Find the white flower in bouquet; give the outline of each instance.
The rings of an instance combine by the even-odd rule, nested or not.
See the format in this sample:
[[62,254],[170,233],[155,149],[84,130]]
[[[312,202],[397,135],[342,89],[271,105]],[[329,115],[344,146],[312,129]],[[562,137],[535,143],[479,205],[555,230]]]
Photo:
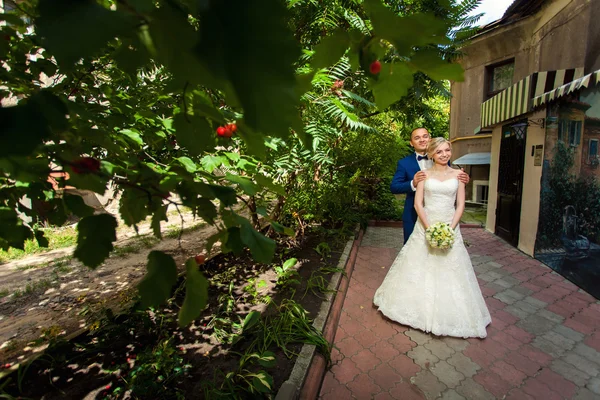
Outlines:
[[426,230],[425,235],[427,240],[431,247],[435,248],[444,249],[450,249],[455,241],[455,235],[454,231],[448,223],[439,222],[429,226]]

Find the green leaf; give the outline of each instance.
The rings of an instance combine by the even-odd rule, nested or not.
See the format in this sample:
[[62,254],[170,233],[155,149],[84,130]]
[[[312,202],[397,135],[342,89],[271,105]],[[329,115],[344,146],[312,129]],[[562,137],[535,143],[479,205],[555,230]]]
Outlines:
[[238,199],[235,190],[229,187],[222,186],[218,185],[208,185],[214,193],[217,198],[222,202],[224,206],[229,207],[237,204]]
[[211,236],[207,239],[205,250],[210,254],[215,243],[219,242],[223,243],[227,241],[228,234],[227,230],[222,230]]
[[259,392],[264,393],[268,393],[272,391],[273,385],[273,379],[270,375],[263,371],[259,371],[258,373],[252,374],[248,374],[247,376],[252,378],[252,383],[255,389]]
[[150,251],[148,256],[147,273],[140,282],[138,286],[140,297],[140,304],[142,308],[157,307],[164,303],[170,297],[173,286],[177,281],[177,265],[172,257],[160,251]]
[[295,233],[293,229],[285,226],[277,222],[273,221],[272,223],[271,221],[271,225],[275,231],[279,233],[283,233],[286,235],[290,236],[294,236]]
[[90,190],[101,195],[105,193],[108,180],[107,178],[94,174],[79,174],[72,172],[69,176],[68,185],[83,190]]
[[243,322],[243,330],[246,330],[251,328],[257,324],[260,321],[261,313],[257,311],[251,311],[245,318]]
[[247,219],[240,217],[241,227],[241,238],[243,242],[250,250],[254,259],[258,262],[263,263],[269,263],[271,262],[275,252],[276,244],[272,239],[266,237],[255,230]]
[[82,197],[77,195],[65,195],[64,199],[65,206],[74,214],[79,217],[83,217],[90,216],[94,214],[94,209],[86,205]]
[[89,0],[84,1],[62,0],[40,0],[38,8],[39,17],[36,21],[36,31],[42,37],[44,47],[50,51],[60,63],[72,64],[82,58],[96,54],[112,39],[123,34],[134,34],[134,28],[138,21],[132,16],[120,11],[112,11],[102,6],[98,2]]
[[255,184],[248,178],[230,174],[231,173],[226,173],[225,179],[233,183],[238,184],[245,193],[250,196],[254,196],[261,188]]
[[393,44],[399,55],[404,56],[409,55],[414,47],[432,44],[450,44],[449,40],[446,35],[449,27],[446,21],[431,14],[414,14],[401,17],[397,15],[388,7],[384,6],[380,0],[365,0],[364,5],[373,27],[376,36],[387,40]]
[[286,196],[287,194],[283,186],[282,186],[278,184],[274,183],[272,179],[260,174],[256,174],[254,177],[256,181],[259,185],[268,189],[275,193],[276,193],[282,196]]
[[206,155],[201,159],[201,163],[203,167],[207,172],[211,173],[217,168],[221,166],[223,162],[223,158],[219,156]]
[[315,53],[311,62],[311,66],[317,70],[330,67],[338,61],[344,54],[350,45],[350,39],[347,32],[342,29],[338,29],[333,34],[333,35],[322,38],[321,42],[315,47]]
[[228,234],[227,237],[227,241],[224,243],[225,247],[231,251],[236,255],[240,255],[242,252],[244,247],[243,242],[241,236],[241,231],[239,227],[231,227],[227,229]]
[[256,210],[257,214],[262,215],[260,216],[267,217],[268,215],[268,211],[266,207],[262,206],[258,206]]
[[266,368],[272,368],[276,366],[276,360],[275,353],[274,353],[270,351],[265,351],[265,352],[261,354],[257,361],[262,366]]
[[121,217],[127,226],[134,226],[145,219],[148,214],[148,195],[140,190],[131,189],[124,190],[120,200],[120,205],[119,210]]
[[218,215],[215,205],[209,200],[205,198],[197,198],[197,204],[196,213],[203,219],[210,224],[213,225],[215,219]]
[[176,136],[178,144],[187,150],[191,155],[198,156],[205,152],[213,149],[216,144],[215,133],[205,118],[191,115],[186,115],[181,113],[174,116],[174,125],[176,132]]
[[43,90],[31,96],[27,101],[21,101],[17,106],[0,108],[0,121],[2,121],[0,129],[0,157],[27,155],[40,145],[52,135],[53,131],[61,132],[67,128],[66,116],[68,112],[66,105],[57,97],[47,91]]
[[12,247],[23,250],[24,248],[24,242],[28,239],[32,237],[32,233],[30,229],[23,225],[21,220],[18,217],[15,211],[7,207],[0,207],[0,241],[2,249],[7,250],[9,246]]
[[433,49],[424,49],[417,52],[411,59],[411,63],[415,69],[423,72],[435,80],[439,80],[464,81],[464,70],[460,64],[450,63],[440,57],[437,51]]
[[283,265],[283,270],[286,270],[291,268],[295,266],[297,262],[297,259],[295,258],[291,258],[287,260],[286,260]]
[[137,145],[136,148],[141,148],[144,144],[144,142],[138,131],[129,129],[125,129],[118,132],[128,138],[130,143]]
[[161,221],[168,221],[167,214],[167,206],[160,206],[155,212],[152,218],[151,227],[155,236],[160,239],[162,239],[161,226]]
[[371,86],[377,107],[382,111],[394,103],[407,94],[408,90],[413,85],[413,76],[411,71],[405,63],[396,63],[392,64],[386,63],[382,63],[382,68],[377,80],[371,79]]
[[207,304],[208,294],[208,282],[202,273],[198,270],[198,266],[193,258],[191,258],[186,261],[186,292],[184,301],[179,313],[179,326],[182,327],[186,326],[199,316]]
[[[226,73],[244,110],[245,121],[255,132],[268,133],[283,137],[289,136],[289,127],[297,127],[301,131],[301,122],[297,107],[299,103],[299,96],[296,91],[295,65],[301,53],[300,49],[289,27],[290,15],[283,2],[276,0],[264,0],[256,3],[244,0],[233,0],[226,2],[213,2],[200,17],[202,21],[200,35],[201,41],[198,47],[198,54],[210,67],[213,74]],[[222,44],[216,38],[215,31],[222,35]]]
[[177,160],[178,161],[185,167],[188,172],[192,173],[197,171],[197,168],[195,163],[188,157],[178,157]]
[[35,233],[35,238],[40,248],[48,248],[49,244],[49,243],[48,239],[44,236],[44,232],[39,230],[36,230]]
[[116,239],[117,220],[111,215],[107,214],[99,214],[99,215],[84,217],[78,224],[78,233],[77,246],[73,255],[85,265],[92,268],[99,266],[109,255],[113,248],[113,243]]

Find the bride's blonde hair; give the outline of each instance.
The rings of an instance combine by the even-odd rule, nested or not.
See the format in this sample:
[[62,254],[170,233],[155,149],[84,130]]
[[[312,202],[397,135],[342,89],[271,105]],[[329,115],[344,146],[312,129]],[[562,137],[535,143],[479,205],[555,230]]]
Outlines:
[[439,147],[445,144],[447,144],[450,146],[450,150],[452,150],[452,146],[451,142],[446,139],[442,137],[438,137],[436,138],[432,138],[427,147],[426,153],[429,159],[433,160],[433,156]]

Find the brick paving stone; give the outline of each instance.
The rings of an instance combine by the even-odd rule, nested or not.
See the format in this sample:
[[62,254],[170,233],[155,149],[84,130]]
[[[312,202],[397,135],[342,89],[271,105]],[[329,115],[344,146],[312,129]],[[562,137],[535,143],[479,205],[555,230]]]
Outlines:
[[518,370],[513,366],[509,364],[502,360],[498,360],[488,369],[493,372],[499,376],[504,380],[514,387],[519,387],[527,377],[524,373]]
[[568,363],[574,366],[578,369],[594,377],[598,376],[600,370],[600,366],[585,358],[580,355],[573,353],[567,353],[562,359]]
[[346,356],[346,357],[350,357],[356,354],[360,351],[364,349],[357,340],[352,337],[347,337],[336,344],[340,352]]
[[446,361],[451,365],[454,366],[456,370],[462,374],[467,377],[471,377],[477,373],[477,371],[481,369],[481,366],[462,353],[456,353]]
[[441,339],[445,344],[451,348],[456,352],[458,352],[462,351],[468,347],[469,346],[469,342],[463,339],[456,338],[452,337],[443,337],[445,338]]
[[411,339],[411,340],[419,345],[423,345],[428,342],[432,338],[431,335],[425,333],[417,330],[411,329],[410,329],[405,332]]
[[512,291],[513,290],[516,292],[525,296],[528,296],[534,293],[535,293],[535,291],[522,285],[518,285],[520,286],[516,286],[512,287]]
[[471,378],[466,378],[456,389],[456,391],[467,399],[488,400],[495,400],[495,396],[486,390],[483,386],[476,382]]
[[562,399],[559,395],[554,392],[547,386],[542,382],[536,378],[529,378],[521,388],[524,392],[530,395],[536,399],[545,400],[558,400]]
[[544,310],[538,310],[537,315],[547,319],[555,323],[561,323],[563,322],[565,318],[557,314],[547,310],[543,309]]
[[392,360],[388,362],[388,365],[396,371],[400,375],[404,378],[407,379],[416,375],[420,371],[422,367],[416,363],[415,363],[413,359],[406,355],[400,354]]
[[397,350],[401,353],[405,353],[409,351],[417,345],[414,341],[413,341],[406,335],[404,333],[398,334],[389,339],[388,342]]
[[392,367],[387,363],[382,363],[368,373],[375,384],[377,384],[383,391],[387,391],[395,387],[397,383],[403,382],[403,377]]
[[379,393],[372,398],[375,400],[394,400],[394,396],[393,398],[389,393],[390,392],[381,392]]
[[442,395],[441,400],[466,400],[463,396],[459,394],[453,389],[448,389],[450,390],[446,390]]
[[555,359],[550,366],[552,370],[566,379],[572,382],[579,387],[584,387],[587,382],[589,381],[590,377],[588,374],[576,368],[572,365],[560,359]]
[[511,352],[505,357],[504,361],[509,364],[510,364],[518,370],[524,373],[529,376],[535,376],[539,371],[542,367],[542,365],[525,357],[518,352]]
[[480,347],[475,345],[472,345],[464,351],[464,355],[482,367],[489,367],[497,358],[488,353]]
[[355,363],[349,358],[346,358],[339,363],[333,366],[331,370],[334,376],[340,383],[345,384],[351,381],[358,375],[363,371],[358,369]]
[[598,352],[594,349],[588,346],[583,343],[578,343],[574,349],[575,353],[576,353],[588,359],[596,364],[600,364],[600,353]]
[[352,381],[347,384],[347,386],[351,391],[353,395],[358,399],[369,399],[383,390],[375,383],[368,375],[364,374],[360,374]]
[[473,378],[473,380],[482,385],[487,391],[491,393],[498,398],[503,398],[508,392],[512,388],[511,384],[506,381],[496,374],[492,372],[483,371],[479,371]]
[[367,372],[374,368],[382,362],[376,357],[374,353],[367,349],[364,349],[351,357],[352,361],[356,364],[357,368],[363,372]]
[[575,342],[579,342],[585,338],[585,335],[582,334],[570,328],[566,327],[562,325],[558,325],[554,327],[552,331],[557,333]]
[[596,400],[598,399],[598,395],[585,388],[580,388],[578,391],[577,395],[572,399],[574,400]]
[[523,319],[516,323],[516,326],[519,327],[536,336],[541,335],[551,330],[557,324],[547,319],[537,315],[531,315],[524,319]]
[[526,297],[522,294],[515,291],[511,289],[507,289],[503,291],[494,295],[494,297],[507,304],[512,304]]
[[438,379],[441,382],[450,388],[454,388],[459,385],[461,381],[465,379],[464,375],[456,370],[455,367],[449,364],[445,361],[440,361],[434,366],[430,369],[431,373],[435,375]]
[[403,400],[422,400],[426,399],[426,397],[419,387],[409,382],[402,382],[398,384],[397,383],[396,387],[390,390],[389,393],[394,399]]
[[523,344],[512,336],[502,331],[500,331],[489,337],[489,340],[493,340],[498,342],[507,348],[511,350],[516,350]]
[[575,341],[572,340],[558,333],[553,329],[552,331],[548,332],[541,336],[543,338],[551,342],[557,346],[563,348],[563,350],[571,350],[575,345]]
[[521,320],[527,319],[530,315],[531,315],[536,311],[527,311],[512,304],[508,306],[503,310],[513,315]]
[[586,386],[587,390],[588,389],[597,395],[600,395],[600,379],[598,378],[592,378],[588,384]]
[[553,358],[552,356],[533,346],[529,344],[521,347],[518,351],[519,354],[525,357],[530,360],[535,362],[542,366],[545,366],[549,365]]
[[530,296],[526,296],[528,297],[525,297],[523,301],[524,301],[539,309],[545,308],[548,304],[540,300]]
[[487,339],[480,342],[478,346],[489,354],[496,358],[500,358],[504,356],[510,350],[506,346],[492,339]]
[[582,323],[577,321],[572,318],[567,318],[563,324],[563,325],[568,327],[574,330],[584,334],[590,334],[594,331],[593,327],[588,326]]
[[341,384],[336,386],[327,394],[322,396],[321,398],[324,399],[351,399],[352,397],[352,393],[349,388],[345,385]]
[[511,336],[517,340],[522,343],[527,343],[531,342],[534,338],[535,337],[528,332],[514,325],[510,325],[505,328],[502,331],[507,334]]
[[507,395],[505,399],[506,400],[535,400],[535,399],[521,390],[519,389],[512,389]]
[[331,372],[327,372],[323,380],[320,391],[320,395],[322,396],[329,393],[330,392],[337,386],[341,385],[340,382],[335,379],[333,373]]
[[514,303],[513,306],[518,308],[524,311],[529,314],[534,314],[538,312],[539,311],[539,307],[537,307],[524,300],[521,300]]
[[555,392],[559,393],[563,398],[570,398],[574,396],[577,391],[577,387],[574,383],[567,380],[560,375],[556,373],[550,369],[544,368],[536,378],[546,384],[549,388]]
[[550,355],[556,358],[560,357],[568,350],[552,342],[541,336],[537,336],[532,343],[532,347],[533,346]]
[[411,378],[411,382],[419,388],[425,395],[426,399],[436,399],[441,396],[441,393],[447,389],[447,386],[439,381],[436,376],[429,371],[420,371],[415,377]]
[[407,356],[411,358],[418,365],[422,368],[429,369],[433,365],[439,361],[439,358],[432,354],[429,350],[422,346],[418,346],[413,349],[407,353]]
[[386,341],[380,340],[376,345],[370,348],[371,352],[384,363],[390,361],[400,354],[400,353],[393,345]]
[[436,339],[430,341],[423,346],[432,352],[431,353],[437,357],[441,360],[445,360],[454,354],[455,350],[451,348],[445,343],[441,339]]
[[519,322],[520,318],[518,318],[511,314],[503,310],[493,310],[495,311],[491,312],[492,316],[492,320],[496,319],[496,318],[501,320],[507,324],[510,325],[515,324],[518,320]]

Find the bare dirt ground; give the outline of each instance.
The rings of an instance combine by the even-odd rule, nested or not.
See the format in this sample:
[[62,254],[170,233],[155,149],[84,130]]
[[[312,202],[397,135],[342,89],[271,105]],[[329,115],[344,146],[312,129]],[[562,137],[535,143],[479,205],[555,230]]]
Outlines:
[[[148,253],[153,250],[160,250],[172,256],[181,268],[186,259],[203,251],[208,237],[216,233],[216,229],[189,214],[182,214],[185,229],[180,238],[169,235],[159,242],[152,237],[149,220],[139,225],[139,235],[131,228],[119,226],[114,252],[106,262],[95,270],[89,269],[71,257],[73,247],[56,250],[0,265],[0,290],[8,294],[0,300],[0,361],[3,365],[19,363],[44,350],[49,340],[59,336],[70,337],[93,325],[108,308],[116,312],[129,304],[136,289],[136,285],[145,274]],[[163,233],[182,228],[180,215],[171,215],[168,222],[162,225]]]

